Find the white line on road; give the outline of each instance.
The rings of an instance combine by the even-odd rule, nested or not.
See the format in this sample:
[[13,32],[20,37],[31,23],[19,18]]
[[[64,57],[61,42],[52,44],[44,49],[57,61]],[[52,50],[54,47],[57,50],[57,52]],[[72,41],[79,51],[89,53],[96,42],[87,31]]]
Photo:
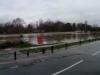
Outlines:
[[97,52],[91,55],[93,56],[99,53],[100,53],[100,51]]
[[78,62],[62,70],[51,75],[56,75],[65,71],[75,66],[76,65],[77,65],[82,62],[84,61],[82,60]]
[[13,67],[9,67],[12,68],[17,68],[19,66],[11,66]]

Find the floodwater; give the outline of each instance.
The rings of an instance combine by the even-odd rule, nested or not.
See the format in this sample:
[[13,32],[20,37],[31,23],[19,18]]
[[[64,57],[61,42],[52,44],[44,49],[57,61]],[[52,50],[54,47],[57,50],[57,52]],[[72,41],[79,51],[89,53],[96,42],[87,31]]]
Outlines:
[[[82,40],[86,40],[90,39],[97,38],[100,36],[100,34],[96,33],[82,33],[68,32],[57,32],[53,33],[38,33],[24,34],[20,34],[6,35],[0,35],[0,42],[3,41],[14,41],[23,40],[33,44],[38,44],[37,38],[38,36],[42,36],[42,44],[48,44],[62,42],[68,42],[66,43],[74,42]],[[23,37],[20,37],[20,35],[23,35]]]

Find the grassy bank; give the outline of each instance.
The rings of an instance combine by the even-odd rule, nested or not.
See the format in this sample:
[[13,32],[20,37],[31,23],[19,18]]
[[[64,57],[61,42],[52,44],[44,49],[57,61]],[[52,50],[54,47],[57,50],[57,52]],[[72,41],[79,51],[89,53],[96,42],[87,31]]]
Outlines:
[[0,43],[0,49],[3,49],[11,47],[20,48],[31,47],[32,45],[31,44],[21,40],[19,41],[14,41],[12,42],[8,41]]
[[[47,50],[51,50],[51,46],[49,47],[42,47],[44,48],[40,47],[42,48],[30,49],[24,50],[20,50],[20,52],[26,54],[28,52],[26,51],[33,53],[41,52],[43,48],[47,51]],[[67,47],[70,47],[71,46],[83,44],[96,41],[100,40],[100,38],[96,38],[98,39],[93,39],[82,41],[70,43],[67,43]],[[60,44],[56,45],[53,45],[54,50],[62,48],[66,48],[65,44]]]

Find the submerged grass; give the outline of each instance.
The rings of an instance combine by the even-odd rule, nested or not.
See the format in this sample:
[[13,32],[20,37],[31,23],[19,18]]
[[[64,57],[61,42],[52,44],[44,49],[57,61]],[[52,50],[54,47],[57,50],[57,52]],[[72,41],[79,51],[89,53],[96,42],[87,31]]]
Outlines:
[[27,43],[17,46],[13,47],[15,48],[23,48],[32,47],[33,45],[29,43]]
[[[47,50],[51,50],[51,46],[49,47],[44,47],[34,49],[21,50],[19,51],[22,53],[26,54],[28,52],[26,51],[33,53],[42,52],[42,49],[44,48],[47,52]],[[100,38],[96,38],[98,39],[93,39],[82,41],[70,43],[67,43],[67,47],[77,45],[79,45],[92,42],[100,40]],[[55,45],[53,47],[54,50],[62,48],[65,48],[66,46],[66,42],[65,44],[61,44]]]
[[35,44],[33,45],[29,43],[27,43],[17,46],[13,47],[16,48],[23,48],[34,47],[41,46],[50,45],[57,44],[61,44],[59,43],[47,44],[41,44],[37,45]]

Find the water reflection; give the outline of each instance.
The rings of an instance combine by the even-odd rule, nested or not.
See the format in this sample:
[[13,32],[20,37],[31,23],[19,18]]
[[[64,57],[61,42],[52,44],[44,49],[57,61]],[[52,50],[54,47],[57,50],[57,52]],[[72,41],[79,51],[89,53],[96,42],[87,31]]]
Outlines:
[[[67,43],[71,42],[75,42],[81,40],[85,40],[94,38],[98,38],[100,35],[100,34],[95,33],[89,34],[83,34],[77,33],[73,34],[67,33],[68,34],[64,33],[63,34],[59,33],[61,34],[57,33],[41,33],[43,34],[39,33],[37,34],[39,35],[41,35],[42,36],[43,44],[57,43],[60,42],[67,42]],[[19,37],[19,35],[14,36],[14,35],[9,36],[7,35],[4,36],[3,34],[2,37],[0,35],[0,41],[5,41],[3,40],[10,41],[14,41],[23,40],[33,44],[38,44],[37,37],[37,35],[36,33],[32,34],[23,34],[24,37],[22,38]]]

